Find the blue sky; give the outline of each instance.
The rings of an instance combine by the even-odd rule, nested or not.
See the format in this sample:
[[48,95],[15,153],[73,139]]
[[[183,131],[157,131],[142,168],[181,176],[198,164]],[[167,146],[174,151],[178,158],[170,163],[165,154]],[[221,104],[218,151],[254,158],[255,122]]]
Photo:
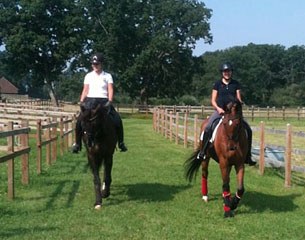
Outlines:
[[194,51],[194,55],[198,56],[207,51],[211,51],[222,50],[230,47],[239,46],[245,46],[250,43],[259,44],[279,44],[288,48],[294,45],[305,45],[305,0],[216,0],[203,0],[207,8],[214,10],[209,21],[212,35],[213,35],[213,41],[212,45],[206,44],[202,41],[198,41]]

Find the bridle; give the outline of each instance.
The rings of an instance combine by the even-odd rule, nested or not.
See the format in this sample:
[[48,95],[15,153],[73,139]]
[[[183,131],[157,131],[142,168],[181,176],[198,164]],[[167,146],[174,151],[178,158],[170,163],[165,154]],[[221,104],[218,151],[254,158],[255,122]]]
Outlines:
[[[242,128],[242,115],[240,111],[238,111],[239,109],[236,110],[237,106],[238,108],[238,103],[234,103],[233,105],[229,105],[229,107],[227,108],[223,117],[223,121],[224,129],[226,133],[228,141],[229,141],[228,148],[230,150],[236,150],[237,148],[237,144]],[[230,129],[233,131],[229,131],[228,127],[232,126],[233,129]],[[231,116],[232,113],[234,113],[235,114]],[[232,144],[233,142],[233,146]]]

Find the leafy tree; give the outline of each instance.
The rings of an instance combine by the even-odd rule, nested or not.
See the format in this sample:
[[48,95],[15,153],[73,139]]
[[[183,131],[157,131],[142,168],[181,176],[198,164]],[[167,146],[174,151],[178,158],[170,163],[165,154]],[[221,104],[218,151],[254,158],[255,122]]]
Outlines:
[[204,4],[198,1],[152,0],[133,1],[127,0],[95,1],[91,0],[84,0],[83,3],[86,7],[88,15],[88,20],[92,29],[91,40],[93,50],[101,50],[105,53],[107,60],[107,65],[118,81],[118,87],[129,93],[135,99],[138,95],[143,102],[147,102],[148,97],[167,97],[174,98],[181,96],[190,83],[193,72],[192,49],[198,39],[203,38],[208,42],[212,42],[208,20],[211,16],[210,10],[205,8]]
[[7,0],[3,0],[0,5],[0,45],[4,44],[7,52],[6,61],[13,64],[8,65],[15,71],[15,75],[22,79],[28,78],[32,81],[28,83],[31,87],[37,87],[45,85],[48,87],[50,96],[54,103],[58,103],[54,89],[55,83],[63,70],[67,68],[67,63],[75,61],[79,58],[79,52],[82,48],[84,39],[83,36],[84,32],[81,26],[84,24],[82,16],[83,14],[82,9],[78,7],[78,1],[62,0],[45,1],[43,0],[32,1],[22,0],[15,1]]

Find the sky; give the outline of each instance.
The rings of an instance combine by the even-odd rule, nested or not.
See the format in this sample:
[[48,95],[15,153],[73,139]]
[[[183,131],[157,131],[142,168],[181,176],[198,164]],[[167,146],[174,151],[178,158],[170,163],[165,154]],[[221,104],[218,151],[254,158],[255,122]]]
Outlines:
[[215,0],[203,0],[207,8],[212,9],[212,16],[209,21],[210,25],[210,31],[213,36],[213,43],[210,45],[201,40],[197,42],[196,47],[193,54],[198,57],[207,51],[223,50],[235,46],[245,46],[250,43],[259,44],[270,44],[274,45],[278,44],[288,48],[294,45],[300,46],[305,45],[305,0]]

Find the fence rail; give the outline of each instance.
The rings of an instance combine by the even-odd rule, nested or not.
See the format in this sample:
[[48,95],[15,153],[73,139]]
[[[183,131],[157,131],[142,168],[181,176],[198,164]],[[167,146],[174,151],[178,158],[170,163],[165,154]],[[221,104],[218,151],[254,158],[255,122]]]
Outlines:
[[[153,129],[167,138],[171,141],[175,141],[176,145],[180,143],[187,147],[191,146],[195,149],[198,147],[200,130],[200,126],[203,119],[202,118],[198,118],[198,114],[193,115],[193,117],[190,117],[189,110],[182,114],[176,111],[176,113],[170,110],[166,109],[155,108],[153,114]],[[294,151],[291,144],[291,139],[293,134],[290,126],[285,132],[286,136],[285,157],[285,164],[286,178],[289,178],[289,179],[285,179],[285,186],[289,186],[291,182],[290,182],[290,173],[291,169],[300,169],[296,166],[291,166],[291,153]],[[263,124],[260,128],[259,165],[260,169],[260,173],[263,174],[265,165],[265,155],[266,145],[264,136],[265,132],[265,128]],[[295,151],[295,153],[301,153],[300,149],[299,151]]]
[[[29,120],[22,119],[21,123],[13,121],[9,121],[2,125],[2,129],[0,133],[0,138],[6,138],[6,145],[3,144],[1,140],[2,146],[0,146],[0,163],[7,162],[8,168],[8,198],[13,199],[15,195],[14,184],[14,159],[17,157],[21,157],[22,174],[22,184],[29,184],[29,155],[31,151],[29,144],[29,138],[35,138],[36,142],[36,146],[35,150],[37,154],[36,166],[37,170],[37,174],[41,174],[42,164],[43,149],[45,149],[46,164],[50,165],[56,161],[58,153],[57,147],[58,143],[60,147],[60,154],[63,155],[72,144],[75,125],[75,116],[61,116],[59,119],[58,116],[47,117],[46,119],[37,119],[39,115],[36,118],[36,126],[29,128]],[[33,134],[33,129],[37,131]]]

